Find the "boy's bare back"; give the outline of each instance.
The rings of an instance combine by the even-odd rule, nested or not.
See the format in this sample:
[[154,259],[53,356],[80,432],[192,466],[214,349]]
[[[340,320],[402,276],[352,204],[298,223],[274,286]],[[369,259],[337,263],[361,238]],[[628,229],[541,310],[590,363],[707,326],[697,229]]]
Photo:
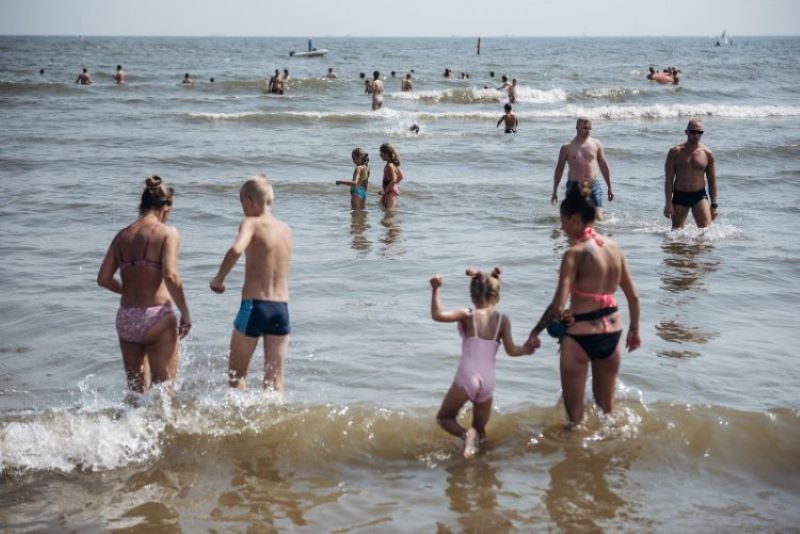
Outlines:
[[242,299],[267,300],[281,302],[289,302],[288,278],[290,267],[292,240],[292,234],[289,225],[267,213],[254,217],[245,217],[242,221],[242,230],[252,234],[245,251],[246,260],[244,284],[242,290]]
[[272,215],[271,208],[273,197],[272,188],[265,175],[258,175],[247,180],[240,190],[240,200],[244,214],[237,236],[225,256],[216,275],[210,282],[211,290],[222,294],[225,290],[225,279],[243,252],[246,256],[245,273],[242,294],[242,300],[259,300],[289,303],[288,278],[290,267],[292,236],[290,227]]

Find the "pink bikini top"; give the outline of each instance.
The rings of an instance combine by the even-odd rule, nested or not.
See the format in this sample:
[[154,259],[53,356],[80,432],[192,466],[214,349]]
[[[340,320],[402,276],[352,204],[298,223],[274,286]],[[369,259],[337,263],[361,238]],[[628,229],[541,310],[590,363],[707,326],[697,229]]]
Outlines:
[[[591,299],[600,305],[605,308],[618,306],[614,296],[614,293],[590,293],[581,291],[573,287],[569,290],[571,294],[577,296]],[[589,226],[584,229],[582,236],[578,241],[586,241],[592,238],[599,247],[604,247],[605,241],[595,231],[593,227]]]
[[[147,235],[143,249],[142,256],[139,258],[132,258],[129,260],[123,260],[121,250],[117,247],[119,268],[122,269],[132,267],[147,267],[162,270],[163,266],[161,261],[148,260],[146,257],[151,238],[155,232],[161,225],[160,222],[153,225],[151,230]],[[115,240],[115,241],[119,241],[119,233]]]

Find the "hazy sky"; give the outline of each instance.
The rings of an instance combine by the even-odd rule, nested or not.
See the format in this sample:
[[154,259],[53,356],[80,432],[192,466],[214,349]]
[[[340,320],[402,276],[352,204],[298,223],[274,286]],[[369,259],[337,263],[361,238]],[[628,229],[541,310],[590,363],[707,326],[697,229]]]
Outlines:
[[0,0],[0,34],[87,35],[126,35],[335,36],[653,36],[672,35],[714,36],[726,28],[730,36],[755,35],[800,35],[800,0]]

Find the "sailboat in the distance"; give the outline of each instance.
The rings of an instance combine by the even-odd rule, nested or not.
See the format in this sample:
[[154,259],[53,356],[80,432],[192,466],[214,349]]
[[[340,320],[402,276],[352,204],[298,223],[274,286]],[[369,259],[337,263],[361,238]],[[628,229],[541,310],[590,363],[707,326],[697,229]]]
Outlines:
[[724,29],[721,35],[717,40],[715,44],[715,46],[728,46],[732,45],[732,41],[729,40],[726,33],[726,29],[725,31]]

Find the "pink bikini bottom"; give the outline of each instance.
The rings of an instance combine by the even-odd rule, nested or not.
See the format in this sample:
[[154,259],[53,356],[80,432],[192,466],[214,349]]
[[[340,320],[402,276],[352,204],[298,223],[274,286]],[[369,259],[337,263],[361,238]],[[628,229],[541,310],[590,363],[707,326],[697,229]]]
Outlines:
[[159,321],[163,318],[170,315],[174,315],[171,304],[137,308],[126,308],[120,307],[117,312],[116,319],[116,327],[119,338],[123,341],[134,343],[141,343],[149,330]]

